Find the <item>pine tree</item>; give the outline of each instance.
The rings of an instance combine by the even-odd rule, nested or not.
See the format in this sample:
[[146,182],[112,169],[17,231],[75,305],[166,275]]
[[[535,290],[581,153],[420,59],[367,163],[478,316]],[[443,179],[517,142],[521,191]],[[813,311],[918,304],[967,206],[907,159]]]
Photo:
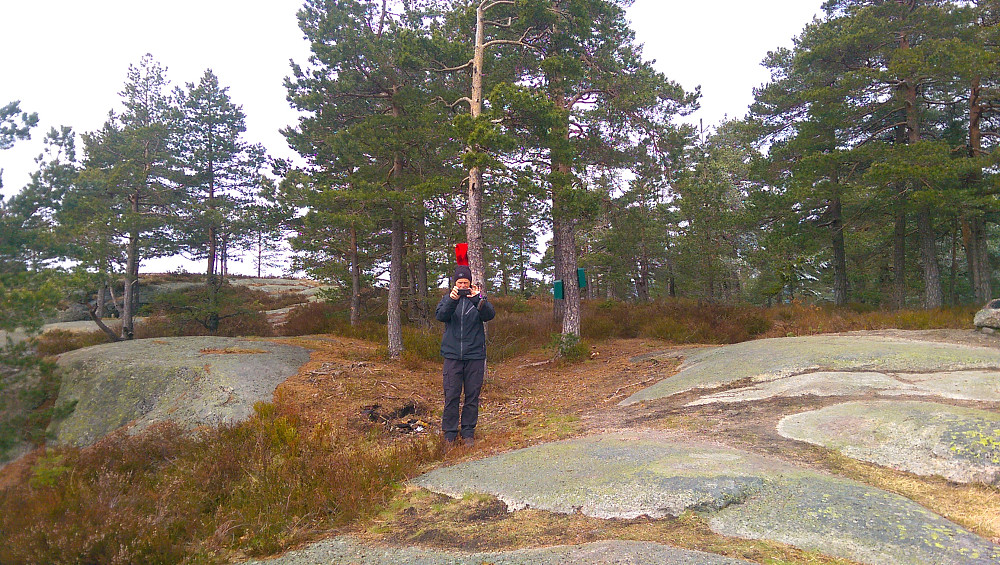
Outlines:
[[80,234],[102,234],[100,245],[83,251],[84,255],[76,258],[102,265],[115,260],[113,256],[94,256],[103,253],[117,254],[122,250],[125,276],[122,311],[123,324],[121,338],[133,339],[140,260],[174,254],[179,248],[177,219],[184,203],[184,192],[178,189],[181,175],[174,152],[179,126],[179,111],[169,92],[165,69],[147,53],[137,66],[130,66],[124,90],[120,94],[124,107],[121,113],[112,112],[103,129],[83,135],[85,150],[84,169],[73,192],[67,195],[71,209],[76,211],[71,229]]

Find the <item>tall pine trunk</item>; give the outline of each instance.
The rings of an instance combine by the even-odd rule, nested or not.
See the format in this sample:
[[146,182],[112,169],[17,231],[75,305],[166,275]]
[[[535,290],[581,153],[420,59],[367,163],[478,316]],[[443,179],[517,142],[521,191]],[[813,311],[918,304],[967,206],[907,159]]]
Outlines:
[[[924,308],[940,308],[943,303],[940,269],[937,259],[936,236],[933,227],[930,207],[925,204],[918,209],[916,218],[920,244],[924,284]],[[918,103],[917,80],[913,77],[906,77],[900,84],[903,98],[907,132],[907,142],[911,145],[918,143],[921,139],[921,133]],[[900,33],[899,46],[900,50],[905,51],[910,50],[910,41],[907,32]]]
[[425,221],[426,209],[421,205],[421,212],[418,222],[416,234],[418,241],[417,249],[418,253],[416,268],[416,272],[417,298],[419,302],[419,319],[422,326],[429,327],[432,325],[428,302],[429,296],[428,273],[427,248],[426,240],[427,238]]
[[360,322],[360,287],[361,271],[359,261],[358,240],[356,227],[352,226],[350,229],[350,254],[351,270],[352,292],[350,306],[350,322],[351,326],[357,326]]
[[842,214],[842,205],[839,184],[835,184],[833,196],[830,203],[831,225],[833,253],[834,283],[834,300],[836,305],[841,306],[846,305],[848,300],[848,284],[844,230]]
[[390,277],[387,310],[387,332],[389,353],[391,358],[396,359],[401,355],[403,348],[401,331],[402,326],[401,315],[401,297],[404,255],[403,224],[402,220],[395,218],[391,221]]
[[[390,275],[387,311],[387,331],[389,355],[394,359],[398,359],[403,350],[401,312],[401,291],[403,274],[404,246],[403,221],[400,217],[401,212],[394,209],[391,224]],[[393,190],[399,190],[403,165],[403,159],[401,154],[397,153],[393,158],[391,182]],[[397,103],[392,103],[392,116],[398,121],[401,116],[401,110]]]
[[[963,243],[971,276],[975,301],[979,304],[984,304],[992,298],[991,281],[991,270],[987,244],[985,224],[982,212],[976,208],[968,212],[968,217],[962,219]],[[982,152],[982,138],[981,123],[984,112],[981,81],[978,76],[973,81],[970,89],[969,108],[969,158],[977,158]],[[980,169],[968,177],[969,191],[975,194],[980,192],[977,186],[982,180],[982,174]]]

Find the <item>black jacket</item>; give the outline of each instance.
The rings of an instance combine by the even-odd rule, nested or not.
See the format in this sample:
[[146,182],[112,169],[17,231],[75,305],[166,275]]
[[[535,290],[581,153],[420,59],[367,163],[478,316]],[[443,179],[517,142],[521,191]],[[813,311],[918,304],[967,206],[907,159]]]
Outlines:
[[450,294],[446,294],[436,308],[435,316],[437,320],[445,323],[441,349],[442,356],[448,359],[459,360],[474,360],[486,358],[485,334],[483,324],[495,317],[494,309],[488,300],[479,296],[471,297],[462,296],[457,300],[451,299]]

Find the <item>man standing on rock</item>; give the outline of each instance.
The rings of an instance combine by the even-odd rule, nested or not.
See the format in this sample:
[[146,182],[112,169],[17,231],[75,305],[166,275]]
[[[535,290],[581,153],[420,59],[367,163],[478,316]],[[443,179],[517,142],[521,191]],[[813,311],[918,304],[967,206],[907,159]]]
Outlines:
[[[465,446],[472,446],[478,417],[479,398],[486,368],[486,350],[484,324],[495,317],[495,310],[482,293],[481,282],[473,284],[471,271],[467,261],[467,244],[460,244],[456,246],[457,266],[454,277],[455,285],[448,294],[444,296],[436,308],[435,318],[445,324],[441,348],[443,359],[443,384],[445,399],[442,421],[442,430],[447,444],[454,444],[460,432]],[[459,405],[464,389],[464,401],[460,414]]]

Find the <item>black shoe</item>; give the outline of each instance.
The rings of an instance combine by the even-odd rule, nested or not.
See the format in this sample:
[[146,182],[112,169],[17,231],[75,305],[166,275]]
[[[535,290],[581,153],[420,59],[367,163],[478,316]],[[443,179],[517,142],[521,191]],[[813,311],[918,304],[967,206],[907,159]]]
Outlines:
[[472,437],[463,437],[462,440],[465,447],[473,447],[474,445],[474,438]]

